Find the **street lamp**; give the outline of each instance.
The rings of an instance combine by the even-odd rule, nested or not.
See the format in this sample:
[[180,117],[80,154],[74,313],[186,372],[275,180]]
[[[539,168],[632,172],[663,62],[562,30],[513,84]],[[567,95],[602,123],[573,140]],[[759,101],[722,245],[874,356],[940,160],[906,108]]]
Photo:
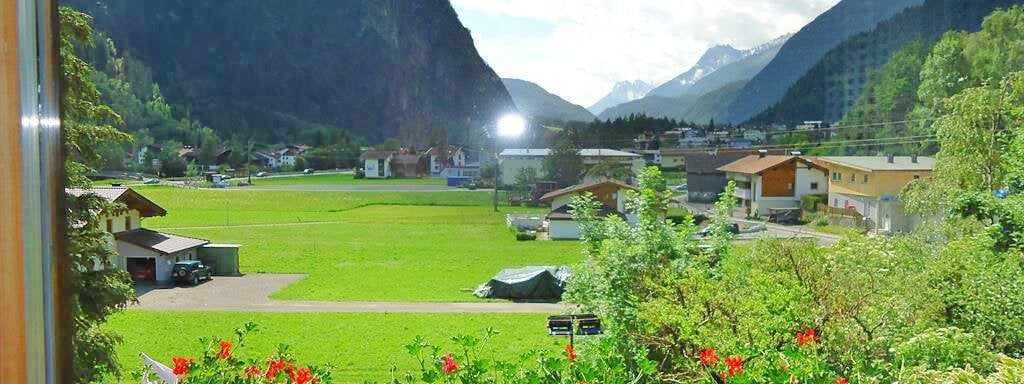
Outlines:
[[496,135],[492,135],[492,146],[495,152],[495,158],[493,207],[495,212],[498,212],[498,189],[500,181],[499,177],[500,167],[500,162],[497,141],[497,136],[501,136],[509,138],[514,137],[518,137],[524,133],[527,125],[525,120],[521,115],[510,113],[501,117],[496,124]]

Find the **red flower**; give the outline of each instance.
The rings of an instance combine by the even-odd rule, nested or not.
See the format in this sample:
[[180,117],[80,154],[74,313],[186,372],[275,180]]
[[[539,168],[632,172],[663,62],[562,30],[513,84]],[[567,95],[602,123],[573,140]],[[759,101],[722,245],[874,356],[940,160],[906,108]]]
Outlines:
[[738,356],[734,356],[726,359],[726,363],[728,366],[728,370],[729,376],[734,376],[737,374],[742,373],[744,369],[743,365],[743,358]]
[[834,382],[834,384],[847,384],[847,378],[844,377]]
[[232,347],[233,347],[232,343],[226,341],[222,341],[219,346],[220,346],[220,351],[217,355],[217,359],[224,360],[231,358],[232,354]]
[[713,349],[706,349],[701,353],[700,358],[700,364],[705,366],[717,364],[719,358]]
[[268,368],[266,372],[264,377],[269,381],[273,381],[276,376],[281,369],[285,367],[286,362],[284,360],[280,360],[270,359],[268,362]]
[[797,342],[799,346],[803,346],[806,343],[815,343],[819,340],[816,335],[816,331],[812,329],[801,332],[797,332]]
[[295,384],[305,384],[314,383],[316,380],[312,375],[308,368],[302,368],[290,371],[289,376]]
[[566,346],[567,356],[570,361],[574,361],[575,360],[577,356],[572,346],[568,344]]
[[442,371],[446,374],[450,374],[455,371],[459,370],[459,367],[454,359],[451,354],[447,354],[441,359],[442,367]]
[[246,377],[251,379],[252,378],[260,375],[261,371],[258,366],[254,365],[247,367],[244,371],[246,375]]
[[191,358],[176,357],[172,359],[174,365],[173,370],[173,374],[179,376],[188,374],[190,369],[190,365],[195,361]]

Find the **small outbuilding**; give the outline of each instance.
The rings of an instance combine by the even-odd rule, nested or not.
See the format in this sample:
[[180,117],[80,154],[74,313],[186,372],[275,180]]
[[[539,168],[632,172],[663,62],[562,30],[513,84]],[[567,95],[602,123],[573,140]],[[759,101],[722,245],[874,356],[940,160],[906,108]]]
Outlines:
[[596,215],[601,218],[612,216],[618,216],[631,223],[636,221],[635,215],[625,213],[626,197],[626,190],[636,190],[636,188],[622,181],[611,179],[604,179],[592,182],[579,184],[550,192],[542,196],[540,200],[551,204],[551,212],[547,215],[548,231],[550,239],[579,239],[581,234],[580,226],[573,218],[570,212],[569,204],[575,196],[588,192],[594,195],[597,201],[603,205]]
[[564,292],[565,284],[570,274],[568,267],[540,266],[529,266],[522,268],[503,269],[486,283],[477,288],[474,294],[478,297],[515,300],[559,300]]

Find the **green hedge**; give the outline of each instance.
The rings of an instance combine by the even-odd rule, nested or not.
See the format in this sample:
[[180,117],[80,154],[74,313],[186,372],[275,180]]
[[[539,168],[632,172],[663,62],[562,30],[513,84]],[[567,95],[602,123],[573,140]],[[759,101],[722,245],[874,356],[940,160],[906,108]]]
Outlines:
[[801,196],[801,206],[803,210],[811,212],[816,212],[818,204],[823,204],[827,203],[828,198],[828,194],[809,194]]

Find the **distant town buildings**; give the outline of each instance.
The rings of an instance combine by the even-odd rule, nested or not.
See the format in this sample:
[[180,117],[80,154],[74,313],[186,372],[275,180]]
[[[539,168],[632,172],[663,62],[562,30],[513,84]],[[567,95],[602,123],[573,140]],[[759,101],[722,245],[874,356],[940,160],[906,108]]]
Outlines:
[[[515,177],[522,168],[532,168],[536,170],[539,177],[545,177],[543,166],[544,159],[550,154],[551,150],[546,148],[531,149],[526,148],[522,149],[505,149],[498,155],[501,183],[505,185],[515,185]],[[601,148],[593,148],[591,149],[582,149],[580,153],[585,166],[589,167],[604,162],[616,162],[628,165],[634,174],[639,174],[647,163],[642,155],[618,150]]]

